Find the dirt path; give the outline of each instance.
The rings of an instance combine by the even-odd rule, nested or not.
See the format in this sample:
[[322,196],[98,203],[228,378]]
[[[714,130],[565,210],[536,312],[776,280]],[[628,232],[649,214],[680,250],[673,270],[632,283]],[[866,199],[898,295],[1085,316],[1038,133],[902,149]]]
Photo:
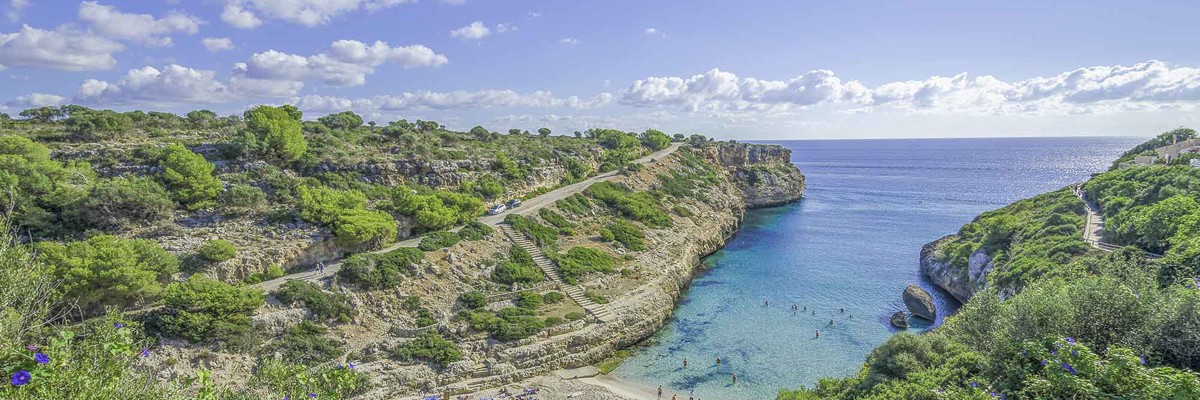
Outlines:
[[[573,184],[561,187],[536,197],[524,201],[521,206],[508,212],[479,218],[480,222],[493,226],[499,225],[504,219],[506,215],[514,213],[521,215],[527,215],[557,201],[581,192],[592,184],[610,179],[620,171],[609,171]],[[310,270],[292,274],[260,283],[256,285],[269,292],[284,284],[288,280],[317,281],[330,278],[340,270],[343,259],[326,264],[323,273],[315,270]],[[646,164],[666,157],[678,149],[683,143],[672,143],[669,147],[633,161],[636,164]],[[418,237],[398,242],[370,252],[378,254],[386,253],[404,247],[416,247],[422,239]],[[459,227],[452,230],[457,231]]]

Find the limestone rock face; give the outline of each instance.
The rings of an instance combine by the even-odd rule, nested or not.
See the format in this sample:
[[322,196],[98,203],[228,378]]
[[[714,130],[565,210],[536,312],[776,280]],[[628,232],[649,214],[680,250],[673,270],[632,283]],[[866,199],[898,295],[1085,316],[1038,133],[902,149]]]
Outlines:
[[903,300],[906,306],[913,315],[919,317],[932,321],[936,319],[936,307],[931,296],[928,292],[916,285],[907,286],[902,295]]
[[757,208],[774,206],[800,200],[806,187],[804,175],[791,162],[791,150],[778,145],[754,145],[738,143],[723,143],[701,150],[700,155],[705,158],[726,168],[730,173],[736,186],[741,190],[745,199],[747,208]]
[[903,329],[908,329],[909,325],[906,313],[903,311],[897,311],[891,316],[890,321],[893,326]]
[[[938,248],[941,243],[954,239],[955,235],[950,235],[924,245],[920,254],[920,271],[935,284],[948,292],[960,302],[965,303],[976,293],[986,287],[986,277],[995,267],[991,256],[980,251],[976,251],[968,259],[968,265],[966,269],[953,267],[948,259],[947,255],[941,253]],[[1000,294],[1004,295],[1006,291],[1002,290]]]

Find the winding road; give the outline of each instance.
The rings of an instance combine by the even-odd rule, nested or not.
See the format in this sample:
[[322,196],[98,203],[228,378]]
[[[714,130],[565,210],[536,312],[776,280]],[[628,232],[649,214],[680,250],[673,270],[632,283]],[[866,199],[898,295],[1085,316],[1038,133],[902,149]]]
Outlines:
[[[480,217],[478,221],[493,226],[497,226],[504,221],[506,215],[514,213],[521,215],[527,215],[557,201],[581,192],[594,183],[608,180],[617,175],[620,171],[610,171],[592,177],[579,182],[561,187],[524,201],[521,206],[505,213]],[[289,280],[301,280],[314,282],[330,278],[340,270],[344,258],[335,262],[326,264],[324,274],[313,270],[290,274],[282,277],[262,282],[255,285],[269,292],[279,287]],[[633,161],[636,164],[645,164],[653,162],[674,153],[683,143],[672,143],[669,147]],[[387,253],[402,247],[417,247],[421,240],[419,236],[388,245],[382,248],[368,252],[378,254]]]

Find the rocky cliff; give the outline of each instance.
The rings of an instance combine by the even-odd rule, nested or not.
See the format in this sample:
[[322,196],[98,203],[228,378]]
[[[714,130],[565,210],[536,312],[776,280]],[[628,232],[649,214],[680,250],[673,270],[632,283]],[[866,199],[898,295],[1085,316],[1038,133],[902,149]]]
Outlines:
[[940,245],[956,239],[956,235],[950,235],[923,245],[920,255],[920,271],[935,284],[948,292],[961,302],[965,303],[976,293],[986,287],[988,274],[992,271],[994,264],[991,256],[981,251],[976,251],[968,259],[968,264],[965,268],[953,266],[947,255],[939,249]]
[[766,207],[784,204],[801,199],[805,188],[805,177],[791,162],[791,150],[779,145],[767,145],[736,143],[722,143],[699,150],[700,154],[706,159],[727,169],[731,174],[733,182],[743,194],[748,208]]

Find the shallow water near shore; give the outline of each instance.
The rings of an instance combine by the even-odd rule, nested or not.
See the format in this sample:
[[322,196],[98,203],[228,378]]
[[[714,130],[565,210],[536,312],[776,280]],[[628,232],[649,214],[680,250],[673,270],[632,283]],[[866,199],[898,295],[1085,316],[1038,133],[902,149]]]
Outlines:
[[[899,296],[907,284],[917,284],[934,293],[940,319],[959,306],[951,297],[924,280],[917,269],[921,245],[955,232],[978,214],[1023,198],[1085,180],[1090,174],[1103,171],[1124,150],[1144,140],[1140,138],[1007,138],[1003,139],[959,139],[763,142],[783,145],[793,150],[792,160],[807,177],[808,188],[803,201],[780,207],[748,211],[741,229],[722,250],[703,260],[710,269],[697,276],[665,327],[649,343],[614,372],[616,376],[651,386],[663,385],[666,399],[674,392],[685,398],[692,389],[700,399],[772,399],[779,389],[814,385],[820,377],[841,377],[856,374],[871,349],[898,331],[887,322],[892,313],[904,308]],[[923,331],[935,324],[913,319],[912,333]]]

